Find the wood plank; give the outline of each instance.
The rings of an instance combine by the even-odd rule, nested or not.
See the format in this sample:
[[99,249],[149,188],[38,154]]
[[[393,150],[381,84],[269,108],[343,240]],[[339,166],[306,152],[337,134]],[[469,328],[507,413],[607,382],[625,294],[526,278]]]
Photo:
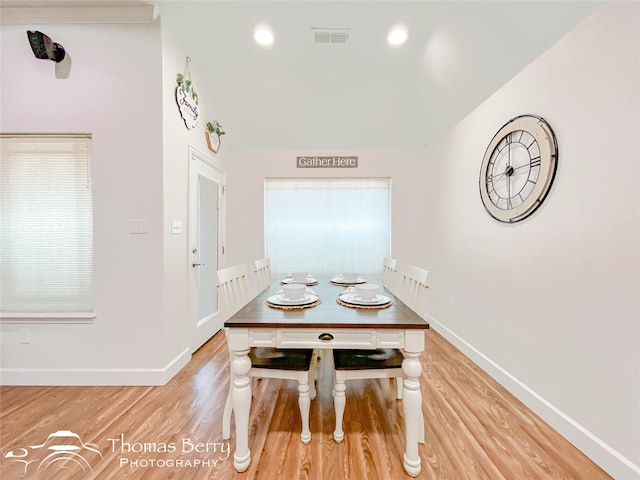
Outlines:
[[[92,476],[70,469],[55,477],[60,480],[113,479],[141,480],[154,479],[192,480],[200,478],[221,479],[302,479],[393,480],[406,477],[402,465],[404,433],[402,403],[395,399],[395,385],[390,380],[356,380],[347,382],[344,440],[340,445],[333,441],[334,422],[330,352],[322,352],[316,398],[311,403],[310,424],[313,437],[308,445],[301,444],[297,382],[265,378],[255,382],[250,420],[251,465],[246,473],[238,474],[233,467],[234,433],[228,443],[221,439],[221,420],[229,384],[229,363],[225,336],[221,331],[195,353],[191,362],[167,385],[160,387],[32,387],[6,386],[0,388],[0,478],[18,478],[24,466],[4,456],[9,451],[43,443],[51,432],[70,430],[99,447],[103,457],[92,464]],[[426,350],[420,357],[423,367],[422,388],[426,443],[418,448],[423,463],[420,478],[444,480],[477,479],[611,479],[608,475],[433,330],[426,333]],[[163,445],[174,445],[176,452],[129,451],[153,448],[157,450]],[[210,450],[217,443],[218,452],[195,452],[195,444],[204,449],[208,442]],[[219,449],[229,447],[228,456]],[[138,465],[120,464],[138,461]]]

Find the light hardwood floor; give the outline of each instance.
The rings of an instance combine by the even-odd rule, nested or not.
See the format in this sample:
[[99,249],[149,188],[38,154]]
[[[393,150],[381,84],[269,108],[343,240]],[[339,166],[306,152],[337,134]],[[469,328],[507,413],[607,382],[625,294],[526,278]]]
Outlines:
[[[403,434],[401,404],[395,400],[395,387],[390,380],[362,380],[348,382],[345,415],[345,440],[340,444],[334,443],[331,365],[327,358],[321,361],[317,397],[311,405],[312,442],[306,446],[299,441],[300,424],[295,381],[259,380],[255,386],[250,421],[250,447],[253,460],[247,472],[238,475],[233,467],[234,434],[228,443],[221,439],[221,419],[229,381],[229,364],[225,337],[221,331],[197,352],[190,363],[165,387],[1,387],[0,392],[0,446],[1,452],[0,479],[18,480],[25,464],[7,457],[9,450],[20,456],[27,448],[30,459],[43,460],[42,449],[28,449],[44,443],[48,435],[62,430],[75,432],[85,444],[94,444],[103,457],[83,448],[92,473],[83,473],[78,466],[67,461],[51,464],[65,467],[52,476],[50,469],[38,478],[31,471],[37,462],[30,464],[27,479],[185,479],[256,479],[373,480],[410,478],[402,470]],[[594,480],[611,478],[433,330],[426,331],[426,349],[421,358],[423,366],[422,387],[426,443],[419,447],[423,469],[419,478],[440,480],[513,479],[569,479]]]

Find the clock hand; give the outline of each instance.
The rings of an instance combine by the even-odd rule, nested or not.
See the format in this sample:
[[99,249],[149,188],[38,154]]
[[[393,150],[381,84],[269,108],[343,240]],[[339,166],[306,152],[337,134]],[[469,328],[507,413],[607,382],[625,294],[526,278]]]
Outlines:
[[498,178],[506,175],[505,171],[501,173],[498,173],[493,175],[489,175],[487,178],[487,182],[497,180],[495,179],[500,179]]
[[529,163],[525,163],[525,164],[513,168],[514,172],[515,170],[519,170],[525,168],[531,168],[531,165]]
[[[511,146],[513,142],[509,141],[508,156],[507,167],[505,171],[507,178],[507,204],[508,208],[511,208],[511,177],[513,176],[514,170],[513,166],[511,164]],[[511,133],[509,137],[511,141]]]
[[511,178],[513,175],[515,170],[514,167],[508,164],[505,170],[504,174],[506,175],[507,179],[507,197],[508,207],[511,208]]

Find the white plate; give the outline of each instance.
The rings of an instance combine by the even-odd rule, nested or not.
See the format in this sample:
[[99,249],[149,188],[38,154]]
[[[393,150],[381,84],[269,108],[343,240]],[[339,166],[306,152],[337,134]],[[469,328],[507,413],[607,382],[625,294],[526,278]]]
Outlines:
[[340,300],[346,303],[357,305],[383,305],[389,302],[390,298],[383,295],[378,294],[375,299],[369,300],[362,299],[358,296],[351,293],[339,295]]
[[349,282],[344,279],[345,278],[339,277],[334,277],[330,280],[334,283],[348,285],[358,284],[362,283],[366,283],[366,280],[362,278],[357,278],[359,279],[354,282]]
[[[305,293],[308,294],[316,295],[316,292],[311,288],[307,286]],[[284,291],[281,289],[275,292],[275,293],[280,295],[284,295]],[[342,292],[345,293],[347,292]]]
[[310,277],[308,277],[306,281],[298,282],[299,281],[294,281],[292,277],[287,277],[282,280],[282,283],[287,284],[303,284],[307,285],[312,284],[314,284],[318,281],[314,278]]
[[271,296],[267,299],[269,303],[276,305],[284,306],[288,305],[292,306],[295,305],[304,305],[312,303],[318,300],[318,296],[310,294],[305,294],[302,299],[297,300],[293,301],[288,299],[282,295],[278,294]]

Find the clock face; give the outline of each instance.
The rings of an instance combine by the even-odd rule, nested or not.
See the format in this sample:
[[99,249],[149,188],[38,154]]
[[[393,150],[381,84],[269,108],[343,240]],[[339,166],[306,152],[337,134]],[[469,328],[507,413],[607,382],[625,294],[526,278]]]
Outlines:
[[522,220],[535,211],[545,198],[554,179],[557,163],[558,151],[555,136],[549,125],[542,118],[530,115],[513,118],[497,132],[488,147],[484,157],[480,174],[480,191],[482,200],[488,213],[499,221],[512,223]]

